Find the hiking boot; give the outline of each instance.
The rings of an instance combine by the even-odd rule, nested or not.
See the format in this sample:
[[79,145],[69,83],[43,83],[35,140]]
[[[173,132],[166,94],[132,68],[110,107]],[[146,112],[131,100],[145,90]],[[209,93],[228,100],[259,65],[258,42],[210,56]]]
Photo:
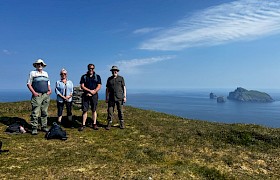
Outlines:
[[84,125],[80,127],[79,126],[78,131],[82,131],[87,127]]
[[125,120],[121,120],[120,123],[120,129],[124,129],[125,128],[124,121]]
[[33,135],[37,135],[38,133],[37,129],[32,129],[31,135],[32,134]]
[[110,122],[109,121],[105,129],[108,130],[110,130],[112,123]]
[[93,128],[94,130],[98,130],[98,128],[97,124],[93,124]]
[[43,127],[42,126],[41,131],[46,132],[50,131],[49,130],[47,127]]

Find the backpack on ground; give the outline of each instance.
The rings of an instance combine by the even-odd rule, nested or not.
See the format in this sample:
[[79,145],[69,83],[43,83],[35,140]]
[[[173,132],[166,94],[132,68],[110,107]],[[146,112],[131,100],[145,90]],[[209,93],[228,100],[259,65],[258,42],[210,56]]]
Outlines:
[[66,131],[61,128],[58,124],[54,122],[52,126],[48,132],[46,133],[45,138],[49,140],[50,139],[56,139],[67,140],[67,138]]
[[19,134],[20,132],[20,127],[21,125],[20,124],[16,122],[17,123],[14,123],[8,126],[6,130],[5,131],[6,133],[15,134]]

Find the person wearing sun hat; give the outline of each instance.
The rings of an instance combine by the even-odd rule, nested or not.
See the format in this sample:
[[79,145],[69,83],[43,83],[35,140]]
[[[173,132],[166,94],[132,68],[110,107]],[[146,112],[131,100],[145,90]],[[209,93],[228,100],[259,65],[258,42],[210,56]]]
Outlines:
[[123,103],[127,102],[126,101],[126,88],[124,79],[122,76],[118,75],[119,70],[117,66],[112,66],[111,70],[112,74],[107,80],[106,87],[106,103],[108,103],[108,108],[107,113],[108,111],[107,119],[108,123],[106,129],[107,130],[109,130],[111,127],[113,116],[115,104],[117,106],[118,116],[120,124],[120,129],[124,129],[125,128],[124,124],[123,111]]
[[50,100],[50,95],[52,92],[51,90],[49,77],[47,72],[42,69],[48,65],[41,59],[37,59],[33,64],[33,66],[37,69],[30,72],[29,75],[27,82],[27,86],[31,93],[32,93],[31,104],[32,105],[31,120],[30,122],[32,126],[32,130],[31,134],[33,135],[37,135],[38,133],[38,127],[39,119],[41,119],[41,130],[45,132],[49,131],[48,130],[47,126],[48,108]]

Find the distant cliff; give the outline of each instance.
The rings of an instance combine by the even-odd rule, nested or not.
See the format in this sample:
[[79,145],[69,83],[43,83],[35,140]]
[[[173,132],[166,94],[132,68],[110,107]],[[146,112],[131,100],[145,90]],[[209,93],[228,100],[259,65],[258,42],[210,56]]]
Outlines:
[[231,100],[235,100],[243,102],[271,102],[275,101],[271,98],[271,96],[266,93],[253,90],[247,90],[243,88],[239,87],[233,92],[230,92],[228,97],[227,98]]

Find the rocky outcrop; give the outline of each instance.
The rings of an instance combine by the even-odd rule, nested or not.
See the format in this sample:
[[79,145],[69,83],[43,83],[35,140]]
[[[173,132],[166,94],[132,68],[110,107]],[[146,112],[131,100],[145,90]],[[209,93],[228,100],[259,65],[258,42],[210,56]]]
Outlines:
[[257,91],[255,90],[247,90],[243,88],[239,87],[233,92],[230,92],[228,97],[227,98],[231,100],[234,100],[242,102],[271,102],[275,101],[271,98],[271,96],[266,93]]
[[217,103],[225,103],[225,98],[223,96],[219,96],[218,98],[217,96]]
[[212,92],[209,94],[210,98],[210,99],[214,99],[218,97]]

